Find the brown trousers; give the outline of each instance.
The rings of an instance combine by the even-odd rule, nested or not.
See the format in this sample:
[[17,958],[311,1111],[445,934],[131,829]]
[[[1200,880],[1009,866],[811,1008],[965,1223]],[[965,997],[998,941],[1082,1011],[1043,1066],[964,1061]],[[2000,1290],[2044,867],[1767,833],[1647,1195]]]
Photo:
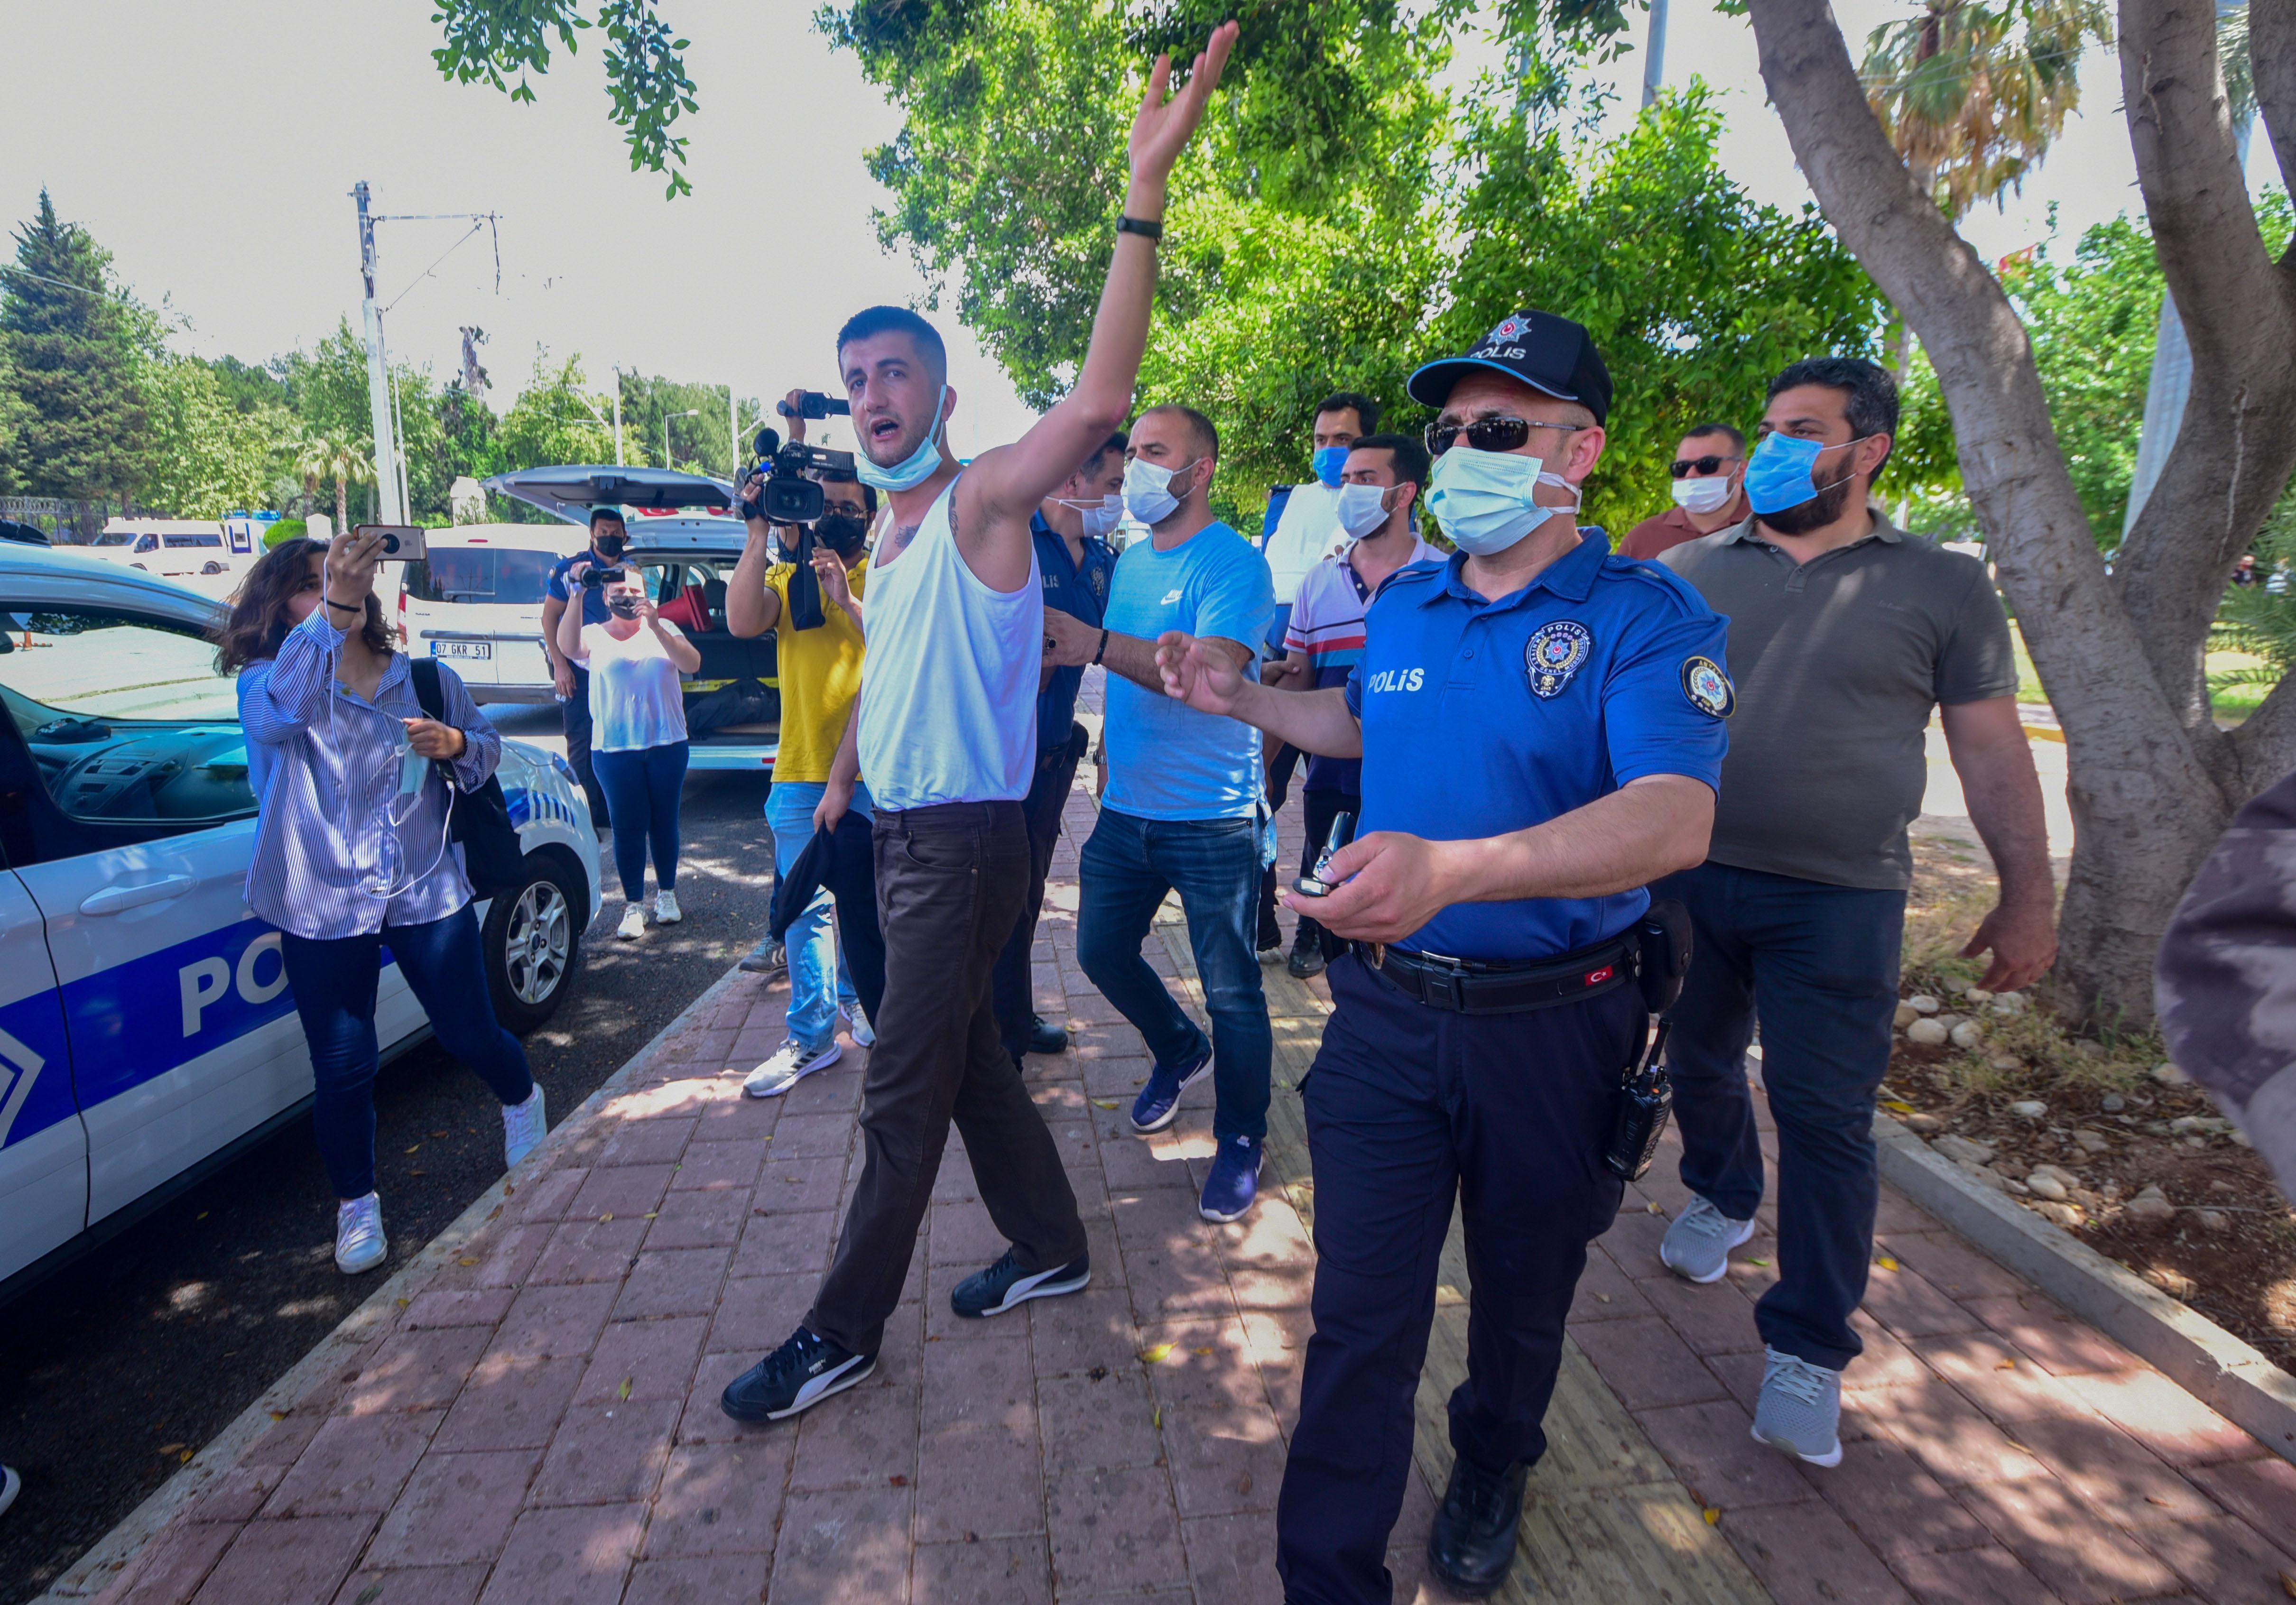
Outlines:
[[886,987],[863,1095],[864,1169],[830,1268],[804,1326],[855,1354],[874,1354],[902,1290],[953,1119],[964,1140],[981,1200],[1027,1272],[1064,1265],[1086,1252],[1086,1232],[1057,1147],[1002,1040],[990,1000],[994,963],[1023,911],[1031,859],[1020,803],[955,803],[875,815],[873,844],[879,915],[886,946]]

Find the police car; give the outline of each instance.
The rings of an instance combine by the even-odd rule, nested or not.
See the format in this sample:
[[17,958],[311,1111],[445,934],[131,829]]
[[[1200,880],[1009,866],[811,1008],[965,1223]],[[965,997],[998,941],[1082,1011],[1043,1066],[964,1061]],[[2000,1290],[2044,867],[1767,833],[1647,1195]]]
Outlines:
[[[307,1110],[314,1081],[275,929],[251,914],[242,898],[257,815],[233,680],[217,674],[209,635],[225,615],[220,603],[169,581],[70,553],[9,545],[0,553],[0,1298],[119,1229]],[[530,878],[485,910],[483,950],[496,1007],[505,1025],[523,1033],[548,1020],[568,990],[600,883],[596,842],[564,760],[507,741],[498,773],[523,843]],[[421,1043],[430,1028],[396,967],[383,970],[375,1024],[387,1058]]]

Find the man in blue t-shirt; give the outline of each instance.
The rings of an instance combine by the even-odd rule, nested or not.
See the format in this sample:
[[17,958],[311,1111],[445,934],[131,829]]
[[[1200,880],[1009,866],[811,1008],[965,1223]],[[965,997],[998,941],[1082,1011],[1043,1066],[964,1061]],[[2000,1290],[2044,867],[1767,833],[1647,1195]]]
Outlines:
[[556,645],[558,623],[569,603],[578,594],[586,625],[604,623],[610,618],[602,585],[569,585],[568,571],[578,562],[599,570],[619,565],[628,540],[624,518],[619,507],[601,505],[591,510],[589,546],[554,565],[545,582],[542,612],[543,642],[552,667],[555,693],[560,701],[569,765],[585,790],[596,829],[603,834],[611,828],[606,795],[594,774],[591,760],[591,722],[587,671],[563,656]]
[[[1045,664],[1037,704],[1037,760],[1030,789],[1021,806],[1030,848],[1029,891],[1021,919],[997,961],[991,985],[995,1014],[1005,1045],[1017,1065],[1027,1052],[1059,1053],[1070,1046],[1066,1028],[1037,1017],[1032,1006],[1032,946],[1063,810],[1086,746],[1086,732],[1073,717],[1084,668]],[[1120,492],[1128,437],[1119,430],[1041,505],[1030,522],[1046,606],[1096,630],[1102,623],[1118,555],[1107,539],[1120,520]]]
[[[1208,509],[1218,441],[1212,422],[1192,408],[1167,405],[1144,412],[1132,431],[1123,492],[1128,510],[1151,531],[1119,559],[1102,628],[1048,609],[1046,661],[1058,665],[1103,664],[1108,670],[1104,738],[1109,779],[1097,825],[1079,854],[1078,961],[1088,979],[1144,1036],[1155,1065],[1130,1114],[1135,1131],[1148,1134],[1173,1124],[1183,1088],[1210,1071],[1215,1082],[1217,1154],[1200,1199],[1201,1214],[1214,1222],[1238,1219],[1255,1200],[1269,1094],[1272,1036],[1253,941],[1264,817],[1259,732],[1247,725],[1196,711],[1164,695],[1155,660],[1157,637],[1175,629],[1214,643],[1253,679],[1274,604],[1269,568],[1260,553]],[[1177,889],[1214,1031],[1209,1044],[1140,953],[1157,907]]]

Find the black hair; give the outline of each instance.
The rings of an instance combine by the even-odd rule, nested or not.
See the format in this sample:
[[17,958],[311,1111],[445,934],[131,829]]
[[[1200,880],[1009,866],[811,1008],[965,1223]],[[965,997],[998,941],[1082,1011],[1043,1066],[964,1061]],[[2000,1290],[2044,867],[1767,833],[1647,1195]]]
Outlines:
[[624,515],[619,507],[614,505],[596,505],[590,510],[588,525],[594,531],[601,521],[611,520],[627,526]]
[[1357,392],[1339,391],[1329,396],[1318,405],[1315,411],[1316,416],[1342,410],[1353,410],[1357,415],[1362,434],[1368,435],[1377,431],[1382,414],[1379,403],[1368,397]]
[[1765,399],[1774,398],[1785,389],[1804,386],[1819,386],[1841,391],[1846,397],[1845,414],[1854,439],[1882,433],[1895,438],[1899,418],[1899,401],[1897,383],[1886,369],[1868,360],[1851,358],[1824,357],[1802,360],[1789,365],[1770,382]]
[[[1095,472],[1111,454],[1119,456],[1127,450],[1129,443],[1128,434],[1120,430],[1114,433],[1081,464],[1078,472],[1087,477]],[[1217,435],[1214,431],[1215,452],[1217,448]]]
[[1398,482],[1408,482],[1420,487],[1423,499],[1431,470],[1431,457],[1423,442],[1415,437],[1400,433],[1365,435],[1355,441],[1350,451],[1385,450],[1391,454],[1391,467]]
[[878,306],[866,308],[849,318],[837,334],[836,348],[841,360],[842,350],[852,342],[894,331],[907,335],[944,383],[948,370],[945,342],[932,324],[914,311],[893,306]]
[[1148,407],[1140,415],[1143,419],[1153,414],[1177,414],[1187,421],[1196,439],[1201,454],[1217,457],[1219,451],[1219,438],[1216,425],[1207,414],[1184,404],[1169,403]]
[[[1715,421],[1709,421],[1695,425],[1685,431],[1684,438],[1718,435],[1729,438],[1734,454],[1742,455],[1745,448],[1745,436],[1742,430],[1729,423]],[[1776,387],[1773,387],[1771,394],[1776,393]]]
[[860,487],[861,498],[869,515],[873,518],[879,509],[875,488],[859,481],[857,471],[825,468],[819,471],[816,477],[819,483],[857,484]]

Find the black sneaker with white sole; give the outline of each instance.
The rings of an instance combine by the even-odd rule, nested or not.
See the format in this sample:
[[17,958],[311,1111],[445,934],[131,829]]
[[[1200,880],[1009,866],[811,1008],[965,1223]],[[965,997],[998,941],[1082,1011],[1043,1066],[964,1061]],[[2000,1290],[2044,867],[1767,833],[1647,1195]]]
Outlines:
[[801,1327],[782,1347],[726,1386],[720,1399],[725,1414],[741,1422],[761,1423],[787,1418],[860,1382],[873,1372],[877,1356],[853,1354]]
[[951,1293],[951,1306],[957,1315],[969,1318],[981,1318],[1007,1313],[1029,1299],[1063,1295],[1081,1290],[1089,1282],[1088,1255],[1081,1255],[1068,1265],[1037,1273],[1025,1272],[1010,1249],[995,1265],[960,1282]]

